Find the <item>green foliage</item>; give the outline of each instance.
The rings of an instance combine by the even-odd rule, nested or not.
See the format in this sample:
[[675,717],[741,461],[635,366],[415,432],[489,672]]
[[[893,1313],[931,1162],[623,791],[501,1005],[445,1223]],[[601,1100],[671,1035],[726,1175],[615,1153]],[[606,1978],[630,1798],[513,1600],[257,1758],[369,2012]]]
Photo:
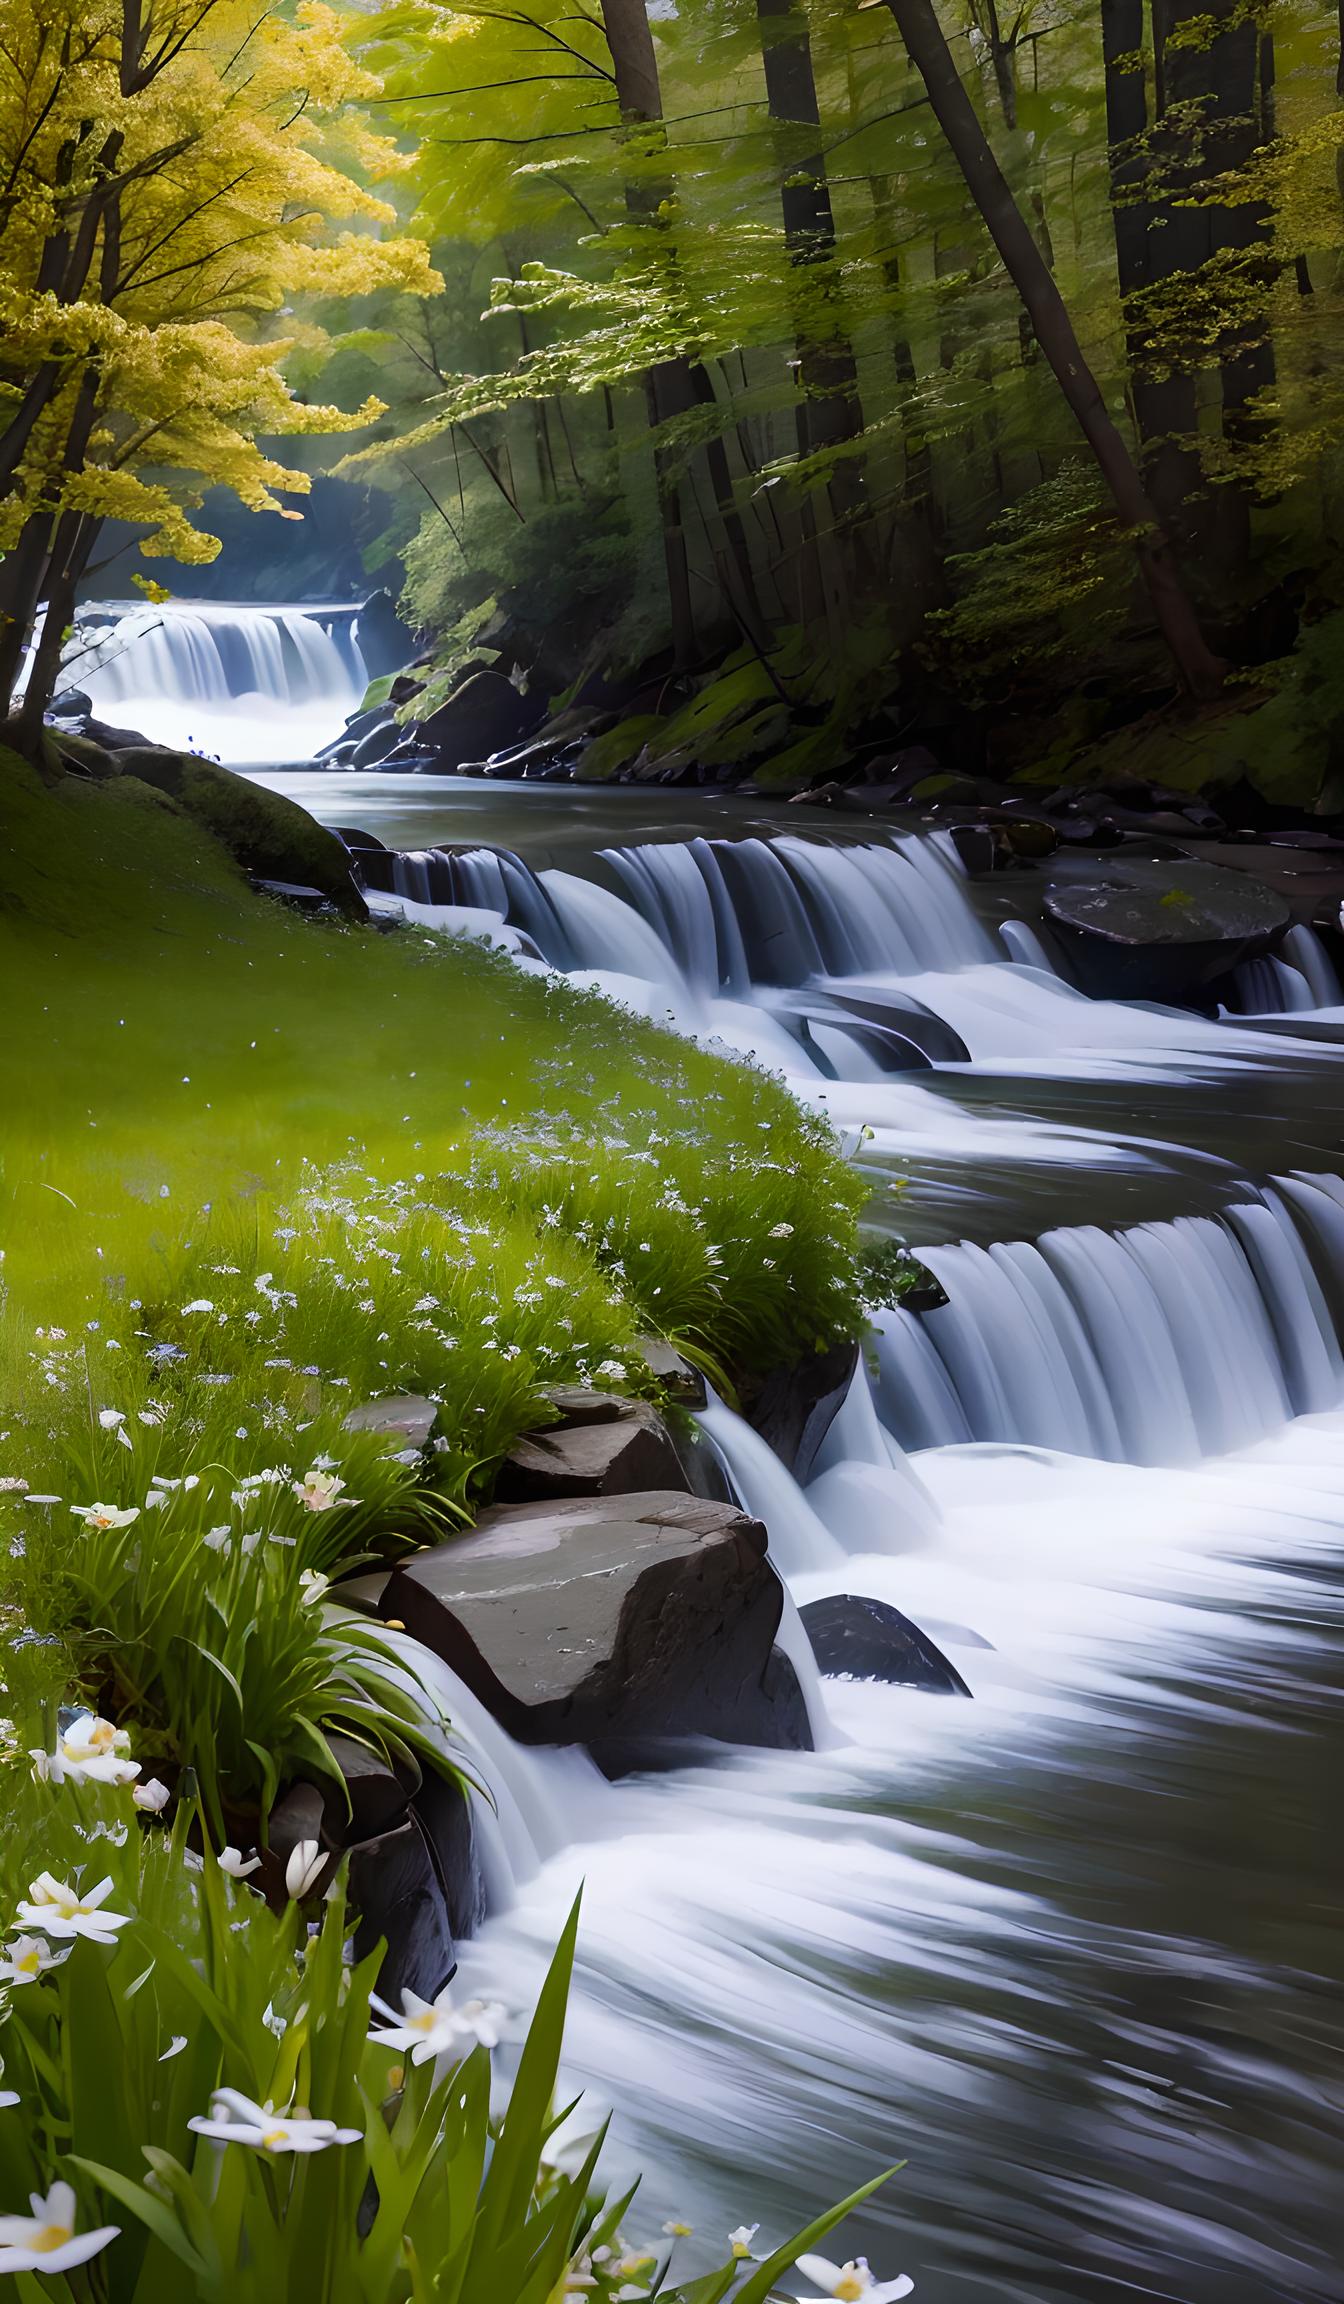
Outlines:
[[1038,679],[1044,670],[1057,678],[1093,662],[1122,625],[1126,607],[1126,574],[1132,556],[1094,472],[1077,458],[1069,458],[1052,478],[1033,488],[991,522],[988,541],[980,550],[953,558],[948,564],[958,595],[954,606],[931,617],[929,649],[933,661],[963,695],[983,702]]
[[[578,2285],[597,2304],[657,2289],[667,2304],[737,2295],[738,2304],[760,2304],[778,2274],[874,2188],[833,2210],[761,2265],[732,2262],[688,2285],[669,2273],[670,2246],[632,2247],[620,2229],[633,2196],[609,2197],[596,2171],[603,2132],[568,2151],[557,2134],[564,2019],[578,1924],[577,1905],[563,1933],[501,2108],[494,2103],[489,2050],[472,2036],[497,2026],[442,1994],[443,2052],[417,2062],[392,2040],[373,2000],[379,1956],[345,1964],[346,1902],[338,1884],[314,1926],[294,1902],[275,1912],[196,1849],[191,1803],[180,1803],[173,1828],[139,1825],[129,1793],[84,1783],[24,1788],[13,1781],[0,1871],[0,1903],[11,1912],[41,1872],[64,1882],[106,1876],[104,1942],[35,1930],[62,1958],[8,1990],[0,2041],[15,2105],[0,2110],[0,2199],[8,2211],[60,2181],[75,2188],[74,2231],[103,2236],[86,2270],[57,2267],[38,2286],[19,2273],[17,2294],[134,2304],[416,2304],[554,2304]],[[285,2149],[286,2122],[327,2123],[308,2150]],[[192,2127],[207,2114],[232,2121],[232,2138]]]

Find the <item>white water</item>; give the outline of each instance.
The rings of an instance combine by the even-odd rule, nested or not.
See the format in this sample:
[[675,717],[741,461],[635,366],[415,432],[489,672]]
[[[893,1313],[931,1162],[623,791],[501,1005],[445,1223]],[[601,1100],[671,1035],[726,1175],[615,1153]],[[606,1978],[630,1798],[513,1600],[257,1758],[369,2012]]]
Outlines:
[[[511,1850],[506,1903],[462,1955],[467,1986],[526,2003],[578,1883],[587,1883],[569,2046],[572,2074],[617,2105],[616,2157],[651,2171],[639,2236],[673,2212],[717,2232],[760,2216],[766,2243],[834,2193],[905,2153],[912,2165],[858,2231],[880,2272],[909,2269],[932,2304],[1097,2304],[1114,2294],[1204,2304],[1325,2304],[1339,2292],[1327,2228],[1337,2066],[1316,2043],[1328,1906],[1278,1910],[1259,1849],[1308,1796],[1313,1748],[1279,1726],[1280,1693],[1314,1658],[1344,1549],[1344,1371],[1332,1308],[1344,1303],[1344,1182],[1298,1169],[1225,1189],[1220,1212],[1114,1226],[1053,1222],[984,1246],[952,1235],[920,1252],[949,1295],[941,1309],[880,1316],[874,1377],[857,1379],[803,1488],[721,1403],[702,1419],[796,1604],[845,1590],[889,1600],[943,1646],[972,1689],[972,1702],[869,1684],[810,1684],[814,1754],[725,1753],[719,1764],[611,1786],[517,1753],[490,1723],[475,1724]],[[1284,1039],[1153,1007],[1083,1000],[1054,972],[1046,946],[1021,924],[995,950],[941,842],[838,848],[783,839],[611,852],[612,886],[545,872],[525,924],[518,895],[475,868],[452,892],[501,931],[644,1013],[773,1065],[894,1168],[925,1157],[1127,1177],[1182,1149],[1011,1109],[1015,1084],[1174,1086],[1229,1113],[1286,1056]],[[1241,1011],[1317,1015],[1339,997],[1321,946],[1304,934],[1242,992]],[[925,1031],[931,1015],[965,1050],[936,1066],[996,1075],[1000,1110],[963,1110],[868,1026]],[[1262,1782],[1231,1739],[1262,1715],[1279,1771]],[[1330,1049],[1292,1042],[1297,1076],[1329,1081]],[[440,898],[431,863],[409,897]],[[782,1637],[805,1667],[792,1612]],[[1207,1807],[1219,1856],[1200,1849]]]
[[128,605],[110,630],[88,625],[66,660],[62,679],[90,696],[96,718],[143,734],[155,742],[195,750],[237,764],[306,760],[339,733],[361,701],[369,680],[349,616],[333,618],[331,631],[324,628],[320,609],[170,601],[160,606]]

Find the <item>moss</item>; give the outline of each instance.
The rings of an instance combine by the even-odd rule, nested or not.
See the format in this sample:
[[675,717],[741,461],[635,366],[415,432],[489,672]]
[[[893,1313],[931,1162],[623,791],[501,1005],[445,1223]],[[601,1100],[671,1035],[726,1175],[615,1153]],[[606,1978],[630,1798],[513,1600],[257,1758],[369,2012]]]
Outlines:
[[652,744],[668,722],[657,714],[636,714],[625,718],[592,739],[580,757],[577,772],[578,780],[586,782],[601,782],[611,779],[632,764],[646,744]]
[[217,838],[245,871],[263,877],[317,888],[350,916],[362,916],[363,906],[352,881],[349,857],[342,842],[289,799],[214,763],[150,747],[124,750],[118,757],[122,772],[166,794]]
[[1217,703],[1196,713],[1185,706],[1149,715],[1074,754],[1065,776],[1056,750],[1014,779],[1019,784],[1049,788],[1063,781],[1082,787],[1120,788],[1132,781],[1149,782],[1192,794],[1207,792],[1216,806],[1219,789],[1246,782],[1271,803],[1329,814],[1344,810],[1344,610],[1305,627],[1292,654],[1233,680]]

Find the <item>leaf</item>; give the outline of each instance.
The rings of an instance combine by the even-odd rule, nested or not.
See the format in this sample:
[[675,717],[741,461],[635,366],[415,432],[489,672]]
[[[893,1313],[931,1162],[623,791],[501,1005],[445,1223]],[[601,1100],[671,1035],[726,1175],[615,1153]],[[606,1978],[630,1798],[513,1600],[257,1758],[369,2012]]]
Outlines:
[[734,2297],[734,2304],[767,2304],[775,2280],[794,2265],[800,2255],[809,2252],[849,2214],[864,2202],[904,2166],[904,2162],[895,2164],[833,2208],[817,2218],[800,2233],[756,2267]]
[[150,2233],[198,2278],[205,2278],[209,2267],[192,2246],[178,2220],[169,2207],[133,2180],[119,2171],[78,2155],[71,2155],[73,2162],[119,2204],[138,2219]]

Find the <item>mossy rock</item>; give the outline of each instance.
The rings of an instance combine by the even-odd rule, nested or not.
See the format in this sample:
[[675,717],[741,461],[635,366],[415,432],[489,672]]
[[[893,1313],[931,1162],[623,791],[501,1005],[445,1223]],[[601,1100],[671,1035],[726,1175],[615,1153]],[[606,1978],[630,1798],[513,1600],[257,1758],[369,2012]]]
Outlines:
[[602,782],[612,779],[634,763],[647,743],[651,742],[668,723],[656,714],[630,715],[591,739],[578,760],[576,778],[583,782]]
[[122,773],[120,761],[114,753],[91,737],[74,732],[55,734],[48,730],[48,741],[68,768],[99,781],[108,780]]
[[352,917],[364,918],[365,906],[352,877],[350,857],[343,843],[291,800],[214,763],[154,747],[134,747],[116,755],[121,772],[164,793],[216,837],[244,870],[253,876],[319,889],[334,905]]

